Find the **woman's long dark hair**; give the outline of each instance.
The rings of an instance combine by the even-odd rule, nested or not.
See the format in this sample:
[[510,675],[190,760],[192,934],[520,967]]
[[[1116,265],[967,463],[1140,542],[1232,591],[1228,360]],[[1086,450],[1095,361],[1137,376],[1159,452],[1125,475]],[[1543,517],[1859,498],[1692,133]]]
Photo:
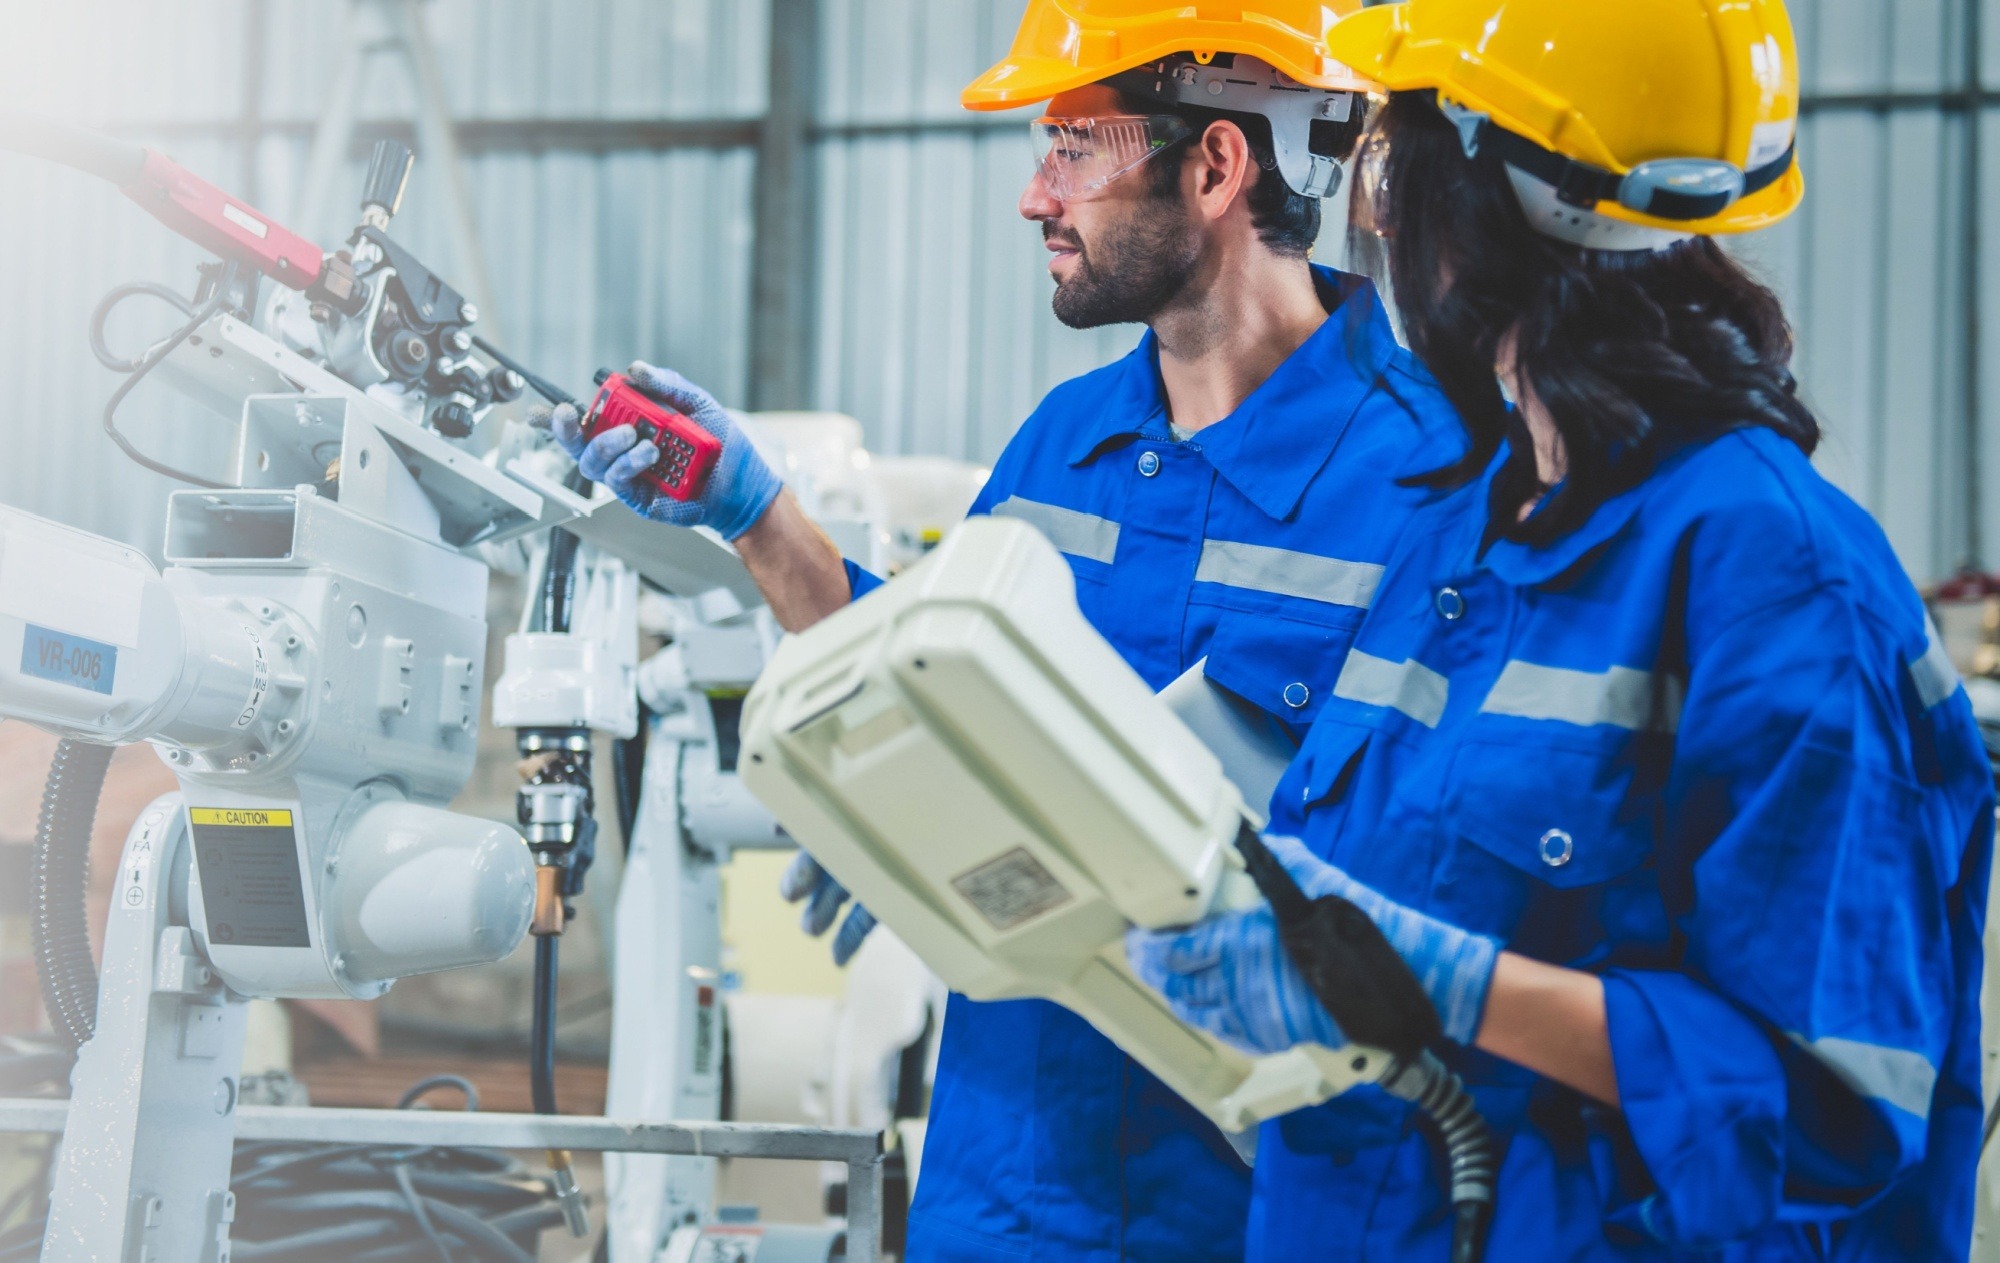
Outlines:
[[[1776,296],[1708,238],[1695,238],[1656,252],[1594,252],[1556,241],[1530,228],[1500,160],[1489,151],[1466,159],[1458,134],[1428,93],[1394,93],[1378,122],[1389,144],[1379,221],[1389,229],[1385,245],[1392,292],[1413,352],[1428,366],[1463,419],[1472,443],[1463,460],[1413,480],[1422,485],[1459,487],[1481,475],[1504,441],[1511,453],[1492,491],[1490,534],[1543,545],[1580,526],[1606,500],[1642,482],[1669,451],[1740,427],[1768,426],[1811,454],[1820,436],[1819,424],[1795,392],[1790,330]],[[1501,345],[1510,330],[1519,381],[1553,416],[1568,458],[1564,483],[1530,519],[1517,522],[1519,508],[1542,493],[1527,428],[1507,410],[1494,369]]]

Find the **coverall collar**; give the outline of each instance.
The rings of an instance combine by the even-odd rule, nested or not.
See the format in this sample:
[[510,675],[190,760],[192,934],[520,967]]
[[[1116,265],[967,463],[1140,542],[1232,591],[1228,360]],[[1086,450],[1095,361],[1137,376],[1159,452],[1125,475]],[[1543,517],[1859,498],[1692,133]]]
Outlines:
[[[1190,442],[1224,478],[1271,519],[1284,520],[1294,512],[1309,484],[1337,447],[1353,416],[1398,348],[1387,314],[1371,281],[1315,265],[1312,276],[1330,317],[1229,416],[1202,430]],[[1068,457],[1073,466],[1088,464],[1113,445],[1141,436],[1163,437],[1166,431],[1166,403],[1158,365],[1158,339],[1149,329],[1136,349],[1121,362],[1121,372],[1096,417],[1082,423]]]
[[[1489,571],[1513,586],[1533,586],[1551,582],[1624,533],[1658,481],[1660,475],[1688,459],[1692,453],[1713,439],[1686,445],[1662,458],[1654,472],[1638,485],[1601,503],[1581,526],[1545,546],[1535,546],[1502,538],[1493,542],[1484,560]],[[1504,449],[1487,473],[1488,488],[1507,458]]]

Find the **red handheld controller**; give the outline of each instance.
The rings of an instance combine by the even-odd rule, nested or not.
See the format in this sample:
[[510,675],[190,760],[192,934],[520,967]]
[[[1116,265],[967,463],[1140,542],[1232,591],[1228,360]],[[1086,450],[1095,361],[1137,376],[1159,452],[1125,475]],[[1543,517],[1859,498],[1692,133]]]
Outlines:
[[584,418],[583,430],[587,439],[620,426],[634,426],[642,440],[652,442],[660,452],[659,460],[641,477],[673,500],[688,501],[701,494],[722,450],[721,441],[687,417],[660,404],[627,380],[625,375],[603,371],[597,377],[600,388]]

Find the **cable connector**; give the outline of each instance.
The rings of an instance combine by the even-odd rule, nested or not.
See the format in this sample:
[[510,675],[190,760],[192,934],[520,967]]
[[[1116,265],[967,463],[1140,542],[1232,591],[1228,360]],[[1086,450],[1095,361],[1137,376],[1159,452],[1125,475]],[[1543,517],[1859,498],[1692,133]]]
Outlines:
[[586,1200],[575,1178],[571,1154],[565,1150],[550,1150],[548,1154],[554,1195],[563,1213],[566,1228],[574,1238],[585,1238],[591,1234],[591,1224]]

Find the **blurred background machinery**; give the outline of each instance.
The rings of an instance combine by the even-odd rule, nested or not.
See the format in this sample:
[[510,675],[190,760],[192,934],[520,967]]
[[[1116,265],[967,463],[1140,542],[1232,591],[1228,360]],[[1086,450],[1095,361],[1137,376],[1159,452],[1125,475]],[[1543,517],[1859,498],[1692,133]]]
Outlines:
[[[489,336],[573,389],[636,355],[676,366],[736,407],[856,418],[772,422],[758,432],[794,477],[821,477],[852,520],[890,521],[882,495],[904,507],[882,548],[913,556],[963,508],[977,477],[1047,387],[1126,351],[1136,330],[1068,331],[1050,316],[1037,236],[1013,211],[1028,165],[1017,116],[968,117],[957,89],[1003,48],[1019,15],[1015,0],[193,0],[162,7],[134,0],[0,1],[0,106],[32,107],[148,144],[321,241],[344,229],[374,141],[393,137],[419,152],[397,238],[474,298]],[[1801,385],[1830,428],[1823,466],[1876,514],[1920,583],[2000,565],[2000,327],[1981,300],[2000,291],[1994,114],[2000,104],[2000,4],[1979,0],[1792,0],[1807,77],[1802,153],[1815,187],[1805,213],[1748,245],[1799,323]],[[607,835],[566,945],[557,1025],[557,1089],[567,1111],[642,1100],[660,1085],[611,1068],[618,1045],[663,1037],[618,1015],[614,998],[682,982],[640,969],[659,925],[618,913],[621,900],[713,899],[718,928],[712,997],[732,1033],[714,1087],[737,1118],[895,1127],[919,1153],[928,1040],[922,971],[879,933],[850,974],[838,973],[774,893],[783,852],[730,843],[701,855],[631,847],[607,808]],[[161,553],[169,481],[123,462],[95,422],[117,379],[90,356],[84,331],[100,294],[135,277],[177,285],[202,252],[138,218],[116,191],[73,172],[0,152],[0,291],[10,299],[0,318],[0,501]],[[526,948],[502,964],[406,980],[382,1000],[261,1001],[250,1013],[245,1088],[285,1104],[299,1082],[317,1104],[391,1106],[420,1078],[447,1071],[474,1083],[485,1111],[527,1109],[532,968]],[[738,836],[720,757],[729,706],[765,645],[740,625],[719,631],[660,597],[640,606],[649,749],[600,740],[595,765],[650,782],[676,753],[664,793],[719,794],[706,821]],[[0,1041],[43,1026],[20,893],[52,740],[18,723],[0,722]],[[792,1223],[822,1222],[840,1205],[839,1169],[726,1159],[714,1198]],[[94,925],[102,922],[119,844],[145,804],[174,784],[148,749],[115,757],[96,824]],[[225,461],[228,437],[149,384],[130,403],[143,448],[189,468]],[[1968,579],[1939,593],[1938,616],[1969,674],[1993,674],[1999,588]],[[512,821],[517,780],[513,735],[484,725],[460,813]],[[33,1212],[42,1140],[0,1138],[0,1231]],[[657,1228],[675,1196],[670,1158],[630,1158],[610,1195]],[[488,589],[489,685],[524,604],[524,583],[500,578]],[[4,1090],[52,1089],[51,1066],[22,1045]],[[137,346],[159,329],[136,311],[114,317],[113,341]],[[1340,261],[1344,226],[1325,231],[1318,257]],[[873,467],[873,491],[849,477],[857,462]]]

